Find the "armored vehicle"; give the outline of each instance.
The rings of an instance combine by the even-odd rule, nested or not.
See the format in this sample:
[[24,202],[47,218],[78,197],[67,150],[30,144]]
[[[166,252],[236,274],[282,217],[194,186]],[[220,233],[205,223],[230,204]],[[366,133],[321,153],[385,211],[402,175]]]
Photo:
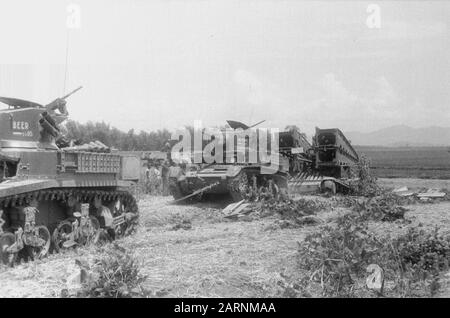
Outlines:
[[[234,150],[229,150],[232,154],[232,162],[225,160],[228,152],[225,148],[223,163],[216,163],[186,164],[170,168],[169,175],[169,189],[176,201],[188,199],[197,199],[204,194],[222,194],[229,193],[234,201],[238,201],[257,192],[260,194],[266,192],[271,192],[275,195],[285,195],[287,191],[287,182],[291,174],[305,168],[302,164],[292,164],[295,158],[296,163],[311,162],[306,156],[311,146],[304,137],[298,131],[292,130],[283,132],[278,135],[279,141],[278,165],[273,166],[265,160],[260,160],[259,154],[256,162],[245,161],[241,162],[237,159],[239,155],[244,156],[244,154],[256,149],[249,149],[248,139],[244,145],[237,145]],[[233,129],[250,129],[256,125],[249,126],[236,121],[228,121],[229,126]],[[232,134],[224,133],[225,143],[226,139],[235,137],[236,132],[232,131]]]
[[339,192],[345,193],[349,191],[351,184],[354,180],[352,171],[354,171],[355,166],[359,159],[358,154],[352,146],[340,129],[335,128],[327,129],[320,129],[316,127],[316,132],[313,138],[312,146],[309,151],[310,167],[293,176],[288,183],[290,191],[300,193],[314,192],[318,190],[329,190],[334,193]]
[[[328,189],[334,192],[347,192],[350,187],[351,170],[358,160],[358,155],[344,135],[339,129],[321,129],[317,128],[311,144],[296,126],[288,126],[286,131],[279,132],[279,165],[272,174],[265,174],[261,172],[269,165],[260,162],[250,163],[229,162],[222,164],[188,164],[171,168],[169,178],[169,187],[176,201],[195,198],[208,193],[229,193],[236,202],[255,192],[262,193],[269,191],[282,194],[289,192],[305,193]],[[250,129],[251,127],[236,121],[227,121],[233,129]],[[242,148],[235,149],[235,154],[247,151],[246,147]]]
[[34,259],[44,257],[47,253],[76,245],[83,244],[90,239],[94,239],[103,227],[112,238],[130,233],[137,223],[138,210],[135,198],[132,193],[133,180],[138,178],[131,173],[134,162],[125,160],[120,155],[112,153],[109,148],[98,142],[79,146],[63,147],[56,144],[65,145],[61,124],[68,116],[65,99],[80,88],[71,93],[44,106],[33,102],[12,98],[0,97],[0,102],[9,106],[0,112],[0,256],[3,263],[13,264],[18,256]]
[[316,127],[316,133],[314,138],[315,162],[315,169],[325,175],[337,178],[347,178],[351,177],[351,170],[359,158],[358,154],[344,135],[338,128],[326,129],[320,129]]

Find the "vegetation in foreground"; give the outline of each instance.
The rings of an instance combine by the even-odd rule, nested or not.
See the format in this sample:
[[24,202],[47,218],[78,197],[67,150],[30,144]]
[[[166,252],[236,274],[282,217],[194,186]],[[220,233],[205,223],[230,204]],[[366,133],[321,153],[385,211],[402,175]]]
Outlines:
[[407,233],[394,238],[390,237],[379,237],[369,231],[367,221],[354,214],[348,214],[337,219],[334,226],[327,225],[308,235],[299,246],[298,258],[299,262],[299,268],[307,273],[301,281],[299,285],[304,292],[310,290],[320,290],[320,296],[329,297],[350,297],[367,296],[366,280],[369,276],[368,269],[371,264],[375,264],[375,268],[381,268],[380,288],[375,290],[371,296],[405,297],[434,296],[439,288],[439,279],[442,272],[449,270],[450,252],[450,237],[440,234],[438,229],[428,231],[415,227],[409,229]]
[[[386,296],[401,297],[434,296],[439,289],[439,282],[441,274],[449,269],[450,253],[450,236],[441,234],[438,228],[428,231],[418,227],[409,228],[407,233],[393,237],[376,235],[369,230],[369,222],[377,221],[381,222],[404,221],[404,215],[407,210],[404,206],[411,199],[401,197],[380,188],[370,171],[370,162],[363,156],[357,166],[358,183],[352,188],[352,193],[360,197],[344,197],[342,202],[348,207],[353,208],[350,212],[337,218],[334,223],[321,226],[307,236],[299,245],[298,256],[299,268],[306,273],[298,285],[302,295],[307,295],[309,290],[319,290],[320,295],[326,297]],[[378,283],[372,294],[367,295],[368,291],[367,285],[373,283],[372,278]]]
[[147,297],[152,296],[150,292],[142,287],[142,283],[146,280],[146,277],[140,273],[140,265],[137,259],[132,253],[116,243],[102,246],[98,257],[94,260],[92,266],[85,260],[77,260],[76,262],[80,269],[80,276],[81,288],[71,295],[69,293],[67,289],[61,291],[61,297],[75,296],[80,298],[119,298],[142,297]]

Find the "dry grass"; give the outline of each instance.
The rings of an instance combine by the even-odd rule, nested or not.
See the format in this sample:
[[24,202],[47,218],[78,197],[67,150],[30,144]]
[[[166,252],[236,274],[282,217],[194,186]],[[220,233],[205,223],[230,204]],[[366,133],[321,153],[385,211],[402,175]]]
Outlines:
[[[305,234],[298,229],[291,229],[268,231],[266,227],[275,221],[270,218],[251,222],[239,221],[229,221],[223,218],[220,209],[210,207],[206,204],[200,210],[198,206],[166,206],[155,210],[150,203],[142,207],[142,224],[148,224],[141,228],[135,237],[126,238],[123,244],[137,251],[139,255],[145,255],[145,262],[142,272],[147,275],[146,287],[160,294],[175,297],[269,297],[281,295],[282,291],[278,283],[283,280],[283,275],[295,273],[296,240]],[[168,230],[180,219],[189,219],[192,223],[192,229],[173,231]]]
[[43,260],[25,263],[18,265],[13,268],[7,268],[3,265],[0,269],[0,278],[1,284],[0,293],[0,297],[59,297],[61,289],[66,288],[66,280],[76,267],[74,259],[78,257],[91,258],[96,254],[96,249],[92,247],[90,248],[81,248],[49,256]]
[[[297,246],[307,234],[314,230],[314,226],[281,229],[273,226],[277,220],[274,216],[250,221],[232,221],[224,218],[221,211],[226,203],[200,203],[193,205],[169,205],[170,197],[159,197],[143,196],[139,202],[141,217],[137,233],[121,240],[121,245],[133,252],[142,264],[141,273],[148,276],[143,286],[160,297],[277,297],[286,296],[286,286],[301,277],[297,264]],[[58,297],[62,289],[66,287],[65,281],[73,266],[75,257],[93,258],[99,250],[91,247],[51,256],[42,261],[20,265],[14,268],[0,268],[0,297]],[[405,229],[409,226],[421,223],[428,228],[438,224],[450,230],[450,202],[442,202],[437,204],[411,206],[405,217],[408,221],[396,222],[373,222],[370,227],[379,234],[396,233]],[[329,221],[338,216],[348,212],[346,208],[331,208],[318,214],[320,218]],[[174,226],[185,220],[191,223],[191,229],[173,230]],[[333,202],[333,198],[319,198],[323,200]]]

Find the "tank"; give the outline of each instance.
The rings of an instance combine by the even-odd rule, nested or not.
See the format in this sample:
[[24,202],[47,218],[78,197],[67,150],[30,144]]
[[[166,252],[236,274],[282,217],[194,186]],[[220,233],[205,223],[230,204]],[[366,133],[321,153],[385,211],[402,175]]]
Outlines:
[[37,103],[14,98],[0,97],[0,102],[7,105],[0,113],[0,253],[1,261],[6,264],[14,264],[19,258],[34,259],[45,257],[49,253],[98,240],[100,235],[104,235],[110,240],[133,232],[137,223],[138,209],[133,190],[135,180],[139,178],[139,168],[134,160],[127,160],[99,142],[76,146],[71,145],[65,138],[61,124],[68,116],[65,99],[79,89],[44,106]]
[[347,139],[340,129],[335,128],[325,129],[316,128],[315,136],[313,138],[313,144],[309,151],[310,168],[302,171],[291,178],[288,183],[290,191],[293,193],[304,194],[319,191],[330,191],[333,193],[349,193],[351,185],[354,180],[354,171],[359,158],[358,154]]
[[[336,128],[326,129],[317,128],[311,144],[295,125],[287,127],[288,129],[279,133],[279,165],[274,174],[265,174],[261,172],[267,165],[260,163],[192,164],[189,163],[170,168],[169,175],[169,189],[176,201],[191,200],[198,200],[203,194],[222,194],[229,193],[235,202],[250,197],[253,193],[263,194],[268,191],[274,194],[299,194],[320,191],[328,191],[345,193],[349,191],[352,174],[352,170],[358,161],[358,154],[340,130]],[[227,121],[233,129],[250,129],[251,127],[236,121]],[[236,154],[247,150],[236,148]],[[188,163],[192,158],[185,158]]]
[[[306,167],[301,162],[312,162],[305,157],[311,146],[301,134],[294,130],[279,133],[279,165],[270,173],[264,173],[263,169],[269,169],[269,164],[259,162],[253,163],[235,163],[191,164],[184,164],[169,168],[169,188],[171,193],[176,201],[187,200],[197,200],[205,194],[230,194],[234,201],[239,201],[255,193],[271,192],[275,195],[285,195],[287,191],[288,179],[292,173],[297,173]],[[234,121],[228,121],[232,129],[249,129],[253,127]],[[236,148],[234,152],[235,158],[239,152],[246,152],[247,142],[246,147]]]
[[316,127],[316,133],[313,141],[315,154],[315,169],[324,175],[336,178],[349,178],[352,176],[351,171],[359,160],[358,154],[342,132],[338,128],[324,129],[320,129]]

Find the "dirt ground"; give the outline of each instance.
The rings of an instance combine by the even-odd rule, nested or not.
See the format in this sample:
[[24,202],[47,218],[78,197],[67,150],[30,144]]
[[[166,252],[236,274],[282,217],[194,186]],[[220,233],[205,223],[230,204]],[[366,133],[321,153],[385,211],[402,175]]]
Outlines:
[[[276,217],[270,217],[253,220],[228,220],[223,217],[222,208],[228,203],[226,200],[198,203],[194,205],[170,205],[171,197],[160,197],[145,196],[140,199],[140,226],[137,233],[121,240],[121,245],[133,251],[141,263],[143,274],[148,275],[144,286],[162,297],[283,297],[286,285],[300,275],[297,263],[297,247],[306,234],[314,230],[314,226],[306,226],[299,228],[279,228]],[[93,248],[81,248],[77,250],[51,256],[41,261],[18,265],[13,268],[0,267],[0,297],[58,297],[72,268],[76,257],[89,257]],[[440,226],[443,231],[450,231],[450,201],[431,204],[417,204],[410,206],[405,218],[412,222],[377,223],[371,224],[374,230],[383,234],[391,234],[406,230],[410,226],[421,224],[426,227]],[[390,187],[404,186],[446,188],[450,181],[413,179],[380,180],[381,184]],[[345,208],[331,208],[317,214],[326,221],[346,212]],[[448,295],[448,288],[444,285],[441,295]],[[185,229],[178,227],[185,224]]]

